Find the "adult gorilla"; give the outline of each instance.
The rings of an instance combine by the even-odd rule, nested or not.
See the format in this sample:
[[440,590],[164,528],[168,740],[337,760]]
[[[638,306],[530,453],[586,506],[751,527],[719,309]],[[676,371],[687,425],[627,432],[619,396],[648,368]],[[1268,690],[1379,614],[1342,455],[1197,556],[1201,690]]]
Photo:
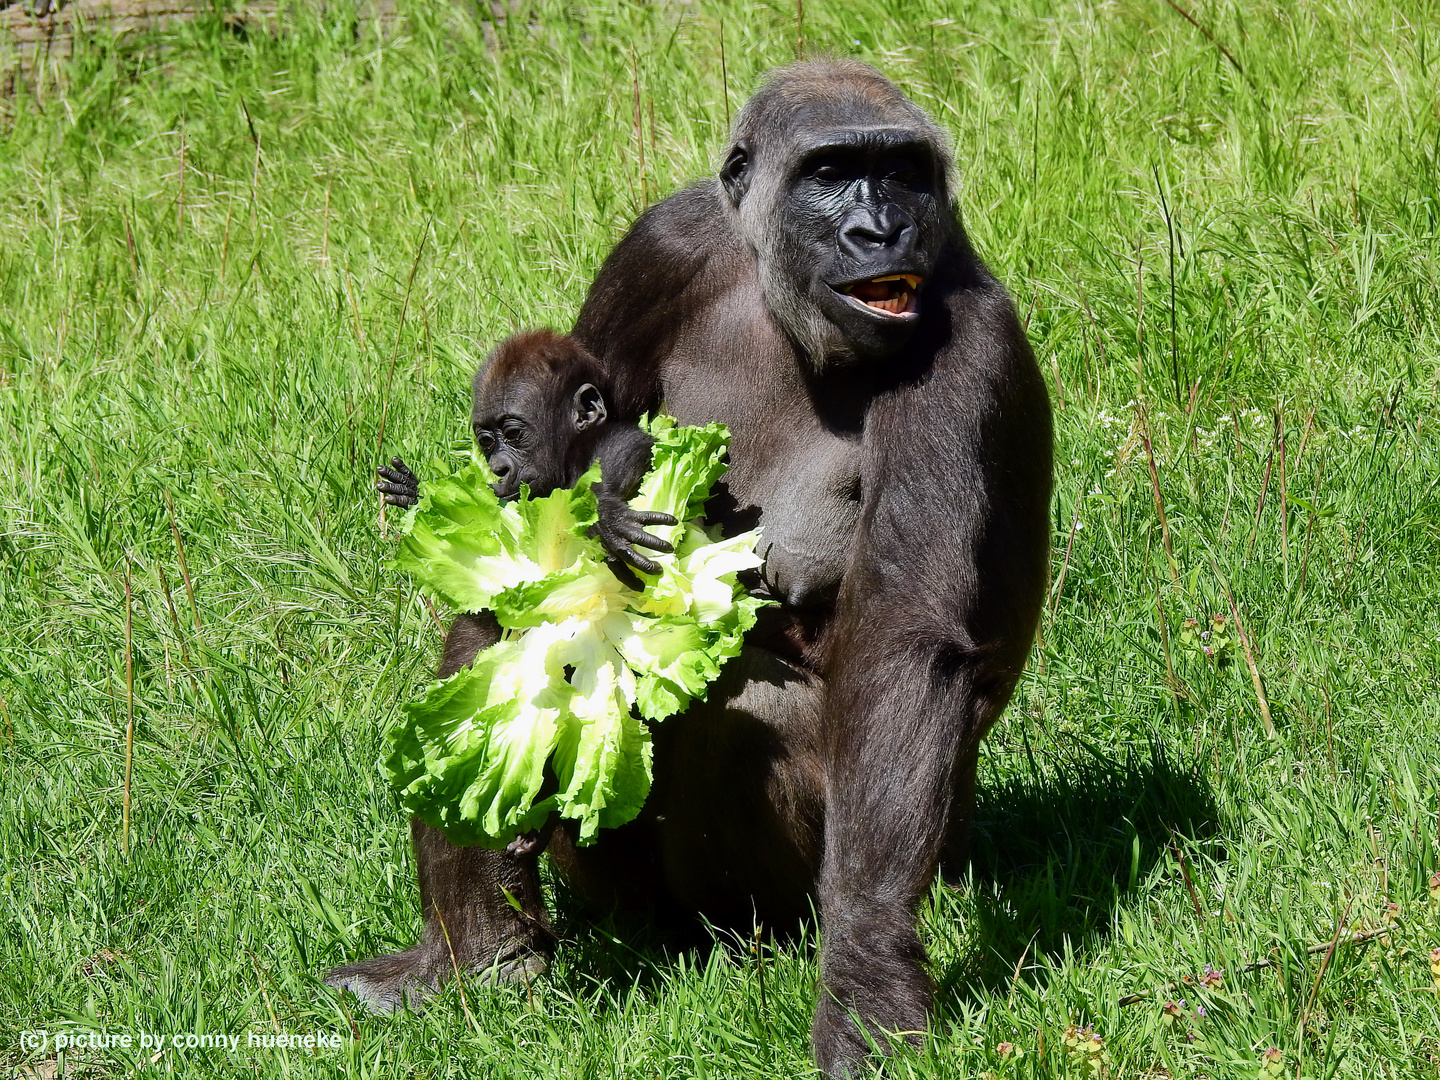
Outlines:
[[[740,112],[719,179],[693,185],[645,211],[602,266],[573,332],[605,366],[621,418],[663,406],[686,424],[722,420],[732,431],[731,466],[710,517],[730,528],[764,526],[763,590],[780,601],[702,703],[656,730],[655,784],[642,818],[582,850],[561,830],[550,845],[554,864],[579,894],[601,904],[699,911],[718,922],[784,924],[820,904],[822,983],[812,1033],[816,1060],[829,1075],[848,1075],[868,1052],[852,1012],[874,1031],[919,1032],[932,997],[916,926],[918,904],[945,853],[962,845],[971,813],[979,742],[1010,698],[1035,630],[1046,574],[1052,438],[1047,393],[1009,298],[972,251],[951,201],[947,143],[937,127],[876,70],[852,61],[799,63],[776,72]],[[504,978],[544,969],[552,944],[533,855],[454,847],[421,823],[413,823],[426,930],[413,950],[336,969],[328,979],[383,1007],[440,982],[456,963]],[[462,667],[495,633],[486,617],[459,616],[447,640],[442,675]]]

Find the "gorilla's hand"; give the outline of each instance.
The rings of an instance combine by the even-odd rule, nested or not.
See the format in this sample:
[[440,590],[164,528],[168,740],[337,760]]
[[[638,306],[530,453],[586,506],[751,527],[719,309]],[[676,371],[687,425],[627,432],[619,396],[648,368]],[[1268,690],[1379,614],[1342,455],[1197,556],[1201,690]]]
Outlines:
[[632,566],[646,573],[658,573],[661,567],[652,560],[636,551],[634,544],[666,554],[674,550],[671,544],[645,531],[646,526],[665,526],[678,524],[676,518],[666,513],[634,511],[622,498],[605,492],[597,492],[598,521],[591,531],[601,542],[609,557],[607,561],[623,583],[638,590],[641,586],[627,568]]
[[374,488],[382,494],[385,503],[403,508],[414,506],[419,500],[419,480],[399,457],[392,457],[390,467],[381,466],[377,469],[378,479]]
[[552,816],[539,829],[521,834],[508,844],[505,850],[511,855],[521,857],[532,855],[538,857],[548,844],[556,826],[556,819]]

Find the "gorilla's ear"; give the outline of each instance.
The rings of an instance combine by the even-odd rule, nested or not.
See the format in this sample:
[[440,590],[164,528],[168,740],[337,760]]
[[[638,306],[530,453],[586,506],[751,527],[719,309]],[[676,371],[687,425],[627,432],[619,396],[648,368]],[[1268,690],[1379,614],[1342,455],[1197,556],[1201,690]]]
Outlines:
[[750,148],[746,142],[740,141],[731,149],[719,173],[719,179],[733,205],[738,206],[749,187],[751,175],[751,159]]
[[608,415],[603,396],[596,386],[590,383],[585,383],[576,390],[572,398],[574,427],[576,431],[583,431],[604,423]]

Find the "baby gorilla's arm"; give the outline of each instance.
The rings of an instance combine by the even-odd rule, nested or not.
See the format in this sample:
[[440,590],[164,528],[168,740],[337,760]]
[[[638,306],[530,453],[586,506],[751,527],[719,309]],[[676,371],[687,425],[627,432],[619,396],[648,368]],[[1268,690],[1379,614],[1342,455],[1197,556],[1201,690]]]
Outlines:
[[653,438],[635,426],[610,423],[598,437],[595,455],[601,465],[601,482],[595,487],[599,518],[594,532],[611,557],[607,561],[618,578],[628,586],[638,590],[643,586],[628,567],[634,567],[647,573],[658,573],[660,568],[654,561],[635,550],[636,545],[664,553],[674,551],[671,544],[645,531],[646,526],[677,524],[673,516],[662,513],[636,511],[628,506],[650,466]]

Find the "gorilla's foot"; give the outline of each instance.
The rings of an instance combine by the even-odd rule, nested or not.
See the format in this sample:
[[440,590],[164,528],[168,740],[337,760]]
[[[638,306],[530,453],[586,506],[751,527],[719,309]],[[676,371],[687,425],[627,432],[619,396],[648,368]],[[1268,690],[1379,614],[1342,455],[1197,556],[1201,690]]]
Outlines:
[[403,1007],[416,1007],[439,986],[439,972],[434,970],[423,947],[417,946],[399,953],[380,956],[336,967],[325,974],[323,981],[328,987],[352,992],[371,1012],[387,1014]]
[[875,1064],[871,1059],[871,1046],[862,1033],[852,1013],[822,987],[821,996],[812,1025],[812,1049],[816,1063],[823,1075],[832,1080],[859,1080],[874,1073]]
[[[399,953],[380,956],[333,968],[323,978],[327,986],[352,993],[372,1012],[386,1014],[403,1007],[416,1009],[454,975],[456,964],[446,949],[419,945]],[[490,961],[460,965],[461,971],[487,985],[522,982],[547,973],[549,956],[526,942],[512,938],[504,943]]]
[[919,1047],[926,1033],[931,994],[928,978],[914,957],[903,955],[910,949],[862,953],[857,950],[834,948],[833,941],[828,956],[822,958],[822,978],[811,1034],[815,1061],[825,1076],[840,1080],[856,1080],[873,1075],[881,1060],[905,1046]]
[[923,1011],[914,1024],[898,1023],[877,1023],[873,1017],[863,1018],[870,1035],[862,1030],[854,1010],[843,1005],[822,987],[812,1027],[812,1049],[816,1063],[825,1077],[835,1080],[858,1080],[875,1075],[886,1057],[901,1045],[901,1040],[918,1047],[925,1023]]

